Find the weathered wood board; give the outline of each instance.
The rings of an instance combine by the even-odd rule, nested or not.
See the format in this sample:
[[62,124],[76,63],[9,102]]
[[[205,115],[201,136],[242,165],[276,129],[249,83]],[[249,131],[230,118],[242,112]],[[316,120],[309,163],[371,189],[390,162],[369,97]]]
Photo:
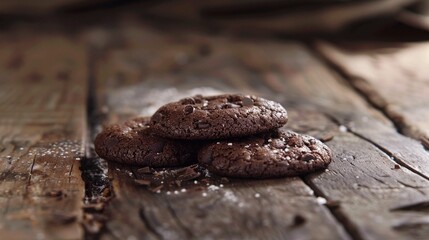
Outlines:
[[429,126],[427,120],[429,117],[428,105],[429,99],[429,71],[427,67],[429,63],[429,44],[426,42],[421,43],[386,46],[379,45],[378,47],[371,43],[349,44],[344,44],[345,48],[335,47],[327,43],[321,42],[317,44],[317,48],[325,57],[329,61],[334,65],[345,75],[352,85],[356,88],[374,105],[382,110],[395,124],[401,133],[419,140],[427,147],[429,147]]
[[[139,178],[138,170],[110,164],[110,170],[113,177],[113,187],[115,194],[108,207],[107,235],[122,238],[132,236],[136,237],[185,239],[190,238],[238,238],[242,237],[255,238],[297,238],[301,237],[317,239],[330,238],[348,239],[349,237],[325,207],[319,204],[311,189],[299,178],[259,181],[235,181],[222,184],[210,179],[204,184],[200,183],[159,193],[154,193],[135,183],[133,178]],[[215,89],[210,83],[216,86],[220,83],[214,80],[205,82],[205,88],[192,88],[198,86],[197,82],[184,80],[166,75],[161,82],[155,74],[152,81],[148,79],[140,83],[139,75],[147,73],[152,74],[168,72],[170,67],[176,68],[177,61],[168,57],[176,55],[176,49],[163,52],[158,52],[157,56],[166,56],[166,62],[161,58],[152,59],[151,66],[137,64],[149,55],[143,51],[156,50],[142,42],[144,48],[137,47],[118,51],[113,50],[109,55],[103,56],[97,64],[96,82],[102,96],[96,98],[105,100],[98,103],[98,109],[106,113],[106,123],[116,122],[140,113],[148,114],[167,101],[198,92],[213,93],[227,90],[238,91],[223,83],[223,89]],[[302,226],[295,226],[297,218],[305,218],[306,224]],[[128,58],[133,51],[137,54],[132,58],[137,62],[130,62],[122,57]],[[320,226],[317,231],[311,229],[312,225]],[[126,73],[121,71],[123,67],[129,68]],[[129,78],[129,74],[136,74],[135,78]],[[125,217],[123,212],[133,212]],[[132,31],[123,34],[133,34]],[[124,220],[129,224],[122,224]],[[127,67],[128,63],[134,66]]]
[[[395,211],[391,210],[405,205],[428,201],[428,167],[424,164],[428,156],[420,144],[397,133],[392,123],[363,99],[338,76],[324,65],[302,45],[269,40],[249,40],[175,31],[157,30],[141,25],[123,23],[118,29],[108,30],[99,36],[115,36],[116,42],[106,46],[104,52],[98,56],[95,72],[98,94],[97,110],[105,115],[105,123],[119,122],[129,117],[140,115],[150,115],[161,104],[186,95],[215,92],[239,92],[257,94],[282,102],[290,111],[289,128],[320,137],[333,134],[335,138],[327,143],[334,150],[334,160],[327,172],[314,174],[301,179],[283,179],[260,181],[241,181],[233,180],[222,187],[214,183],[199,192],[190,187],[187,191],[153,193],[135,184],[134,179],[141,177],[138,170],[110,164],[115,197],[108,205],[109,218],[106,224],[105,238],[121,238],[129,236],[146,236],[150,238],[167,238],[173,236],[180,238],[210,238],[246,236],[250,237],[331,238],[375,239],[388,238],[409,238],[424,237],[428,230],[424,212],[415,207],[412,211]],[[294,229],[286,228],[297,214],[306,218],[305,223]],[[236,202],[231,203],[225,200],[229,190],[234,194]],[[269,221],[269,232],[258,216],[262,216]],[[377,144],[382,138],[389,138],[390,143]],[[250,208],[240,208],[237,203],[249,204]],[[124,218],[122,211],[133,213]],[[96,38],[92,38],[94,46],[99,46]],[[326,198],[329,203],[320,205]],[[100,42],[104,42],[106,38],[100,37]],[[120,221],[128,221],[124,226]],[[318,226],[317,231],[310,226]]]
[[83,234],[80,224],[82,201],[84,194],[84,185],[80,175],[79,160],[83,157],[86,127],[86,93],[87,63],[85,48],[60,35],[52,33],[47,34],[22,33],[18,32],[0,35],[0,210],[0,236],[4,239],[80,239]]

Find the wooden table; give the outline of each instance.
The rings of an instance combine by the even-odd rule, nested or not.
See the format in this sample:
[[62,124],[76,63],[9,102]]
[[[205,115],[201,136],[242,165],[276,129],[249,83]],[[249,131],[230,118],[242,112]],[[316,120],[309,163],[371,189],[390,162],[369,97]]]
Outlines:
[[[263,37],[241,37],[189,28],[179,28],[146,22],[129,15],[114,20],[110,23],[70,24],[75,20],[26,23],[0,32],[0,239],[302,239],[429,239],[429,155],[425,147],[429,147],[429,46],[428,42],[395,45],[370,42],[354,42],[331,43],[321,40],[301,41]],[[151,191],[134,180],[142,178],[140,168],[108,164],[94,154],[92,140],[105,124],[116,123],[134,116],[152,114],[158,106],[181,97],[201,93],[207,93],[234,92],[259,95],[280,102],[289,110],[290,120],[286,127],[325,140],[334,153],[333,161],[326,171],[301,177],[265,180],[225,180],[221,183],[214,178],[201,177],[194,183],[158,192]]]

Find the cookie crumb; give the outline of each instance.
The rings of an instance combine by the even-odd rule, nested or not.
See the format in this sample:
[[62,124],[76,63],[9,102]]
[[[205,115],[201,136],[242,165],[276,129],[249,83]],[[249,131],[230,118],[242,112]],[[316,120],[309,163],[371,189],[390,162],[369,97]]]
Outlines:
[[340,201],[333,200],[329,200],[325,205],[330,208],[336,208],[340,207]]
[[334,135],[330,133],[326,134],[319,138],[319,140],[323,142],[324,143],[330,141],[334,138]]
[[395,164],[393,168],[392,169],[392,170],[396,170],[401,168],[399,164]]

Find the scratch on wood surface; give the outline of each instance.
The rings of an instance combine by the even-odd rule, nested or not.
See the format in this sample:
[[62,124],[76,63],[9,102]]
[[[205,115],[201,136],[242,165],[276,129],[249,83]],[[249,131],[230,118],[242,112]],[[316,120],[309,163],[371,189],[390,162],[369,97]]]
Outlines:
[[429,212],[429,201],[422,201],[416,203],[408,204],[396,207],[391,209],[391,211],[414,211],[425,212]]

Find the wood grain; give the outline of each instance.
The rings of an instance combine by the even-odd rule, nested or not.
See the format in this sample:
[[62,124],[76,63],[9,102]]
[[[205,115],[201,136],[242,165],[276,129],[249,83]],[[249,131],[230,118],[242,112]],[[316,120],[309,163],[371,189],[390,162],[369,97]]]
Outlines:
[[[312,190],[299,178],[258,181],[231,181],[222,185],[213,178],[209,178],[207,183],[202,183],[199,178],[198,184],[164,190],[159,193],[154,193],[135,183],[133,179],[141,177],[136,169],[109,164],[109,170],[113,178],[113,188],[116,196],[110,201],[107,209],[109,218],[106,224],[105,239],[132,237],[154,239],[163,238],[174,239],[257,238],[274,238],[349,239],[342,226],[338,224],[327,208],[319,203]],[[132,38],[126,38],[126,44],[129,48],[110,51],[100,59],[97,65],[97,89],[104,89],[98,99],[105,99],[97,104],[99,111],[105,110],[107,123],[117,122],[139,114],[151,114],[160,105],[179,97],[201,93],[209,94],[226,91],[238,91],[240,85],[233,86],[229,80],[216,81],[222,76],[210,76],[219,64],[225,65],[217,59],[201,58],[199,50],[206,40],[202,39],[197,48],[187,42],[181,43],[175,39],[169,39],[169,35],[163,36],[152,32],[129,28],[123,34]],[[187,65],[188,61],[196,63],[194,71],[202,76],[190,76],[186,73],[182,73],[183,64]],[[305,224],[296,224],[296,218],[304,218]],[[215,56],[227,53],[214,51]],[[204,61],[205,65],[197,64],[200,60]],[[229,74],[223,71],[219,74]],[[123,212],[131,213],[125,216]],[[311,226],[318,226],[317,230]]]
[[[161,104],[184,96],[198,93],[237,92],[257,94],[280,102],[290,110],[291,116],[288,125],[292,129],[319,137],[333,134],[334,138],[328,143],[334,152],[334,160],[327,172],[314,174],[301,179],[284,179],[261,181],[234,181],[215,191],[205,188],[206,196],[191,189],[185,193],[152,193],[140,186],[136,186],[134,178],[140,178],[135,169],[110,166],[116,198],[112,200],[110,207],[111,216],[107,223],[106,237],[146,236],[150,238],[168,238],[172,232],[179,238],[214,238],[244,235],[249,237],[308,238],[350,238],[359,239],[414,238],[427,231],[413,232],[406,219],[414,218],[424,226],[424,211],[394,212],[391,208],[427,200],[429,181],[425,179],[428,168],[425,164],[428,156],[418,142],[398,134],[392,123],[363,99],[338,76],[319,61],[300,44],[268,40],[249,40],[176,31],[161,32],[144,25],[126,23],[121,27],[104,34],[115,36],[123,42],[115,46],[109,45],[97,62],[96,77],[100,92],[97,110],[106,114],[106,123],[118,122],[135,115],[150,115]],[[226,191],[231,191],[239,201],[250,206],[244,210],[225,200]],[[297,229],[289,228],[292,216],[303,215],[307,222]],[[125,219],[116,208],[133,214]],[[269,232],[259,216],[269,220]],[[389,144],[378,143],[387,137]],[[128,224],[124,226],[119,223],[126,220]],[[98,47],[96,38],[92,38],[94,44]],[[255,193],[260,193],[259,198],[255,198]],[[395,153],[393,159],[388,155]],[[139,211],[144,215],[136,216]],[[319,204],[328,201],[327,205]]]
[[83,234],[80,226],[81,210],[84,186],[80,176],[79,159],[83,157],[86,126],[86,56],[84,48],[57,34],[37,35],[15,32],[0,36],[0,187],[0,235],[6,239],[79,239]]
[[429,53],[429,43],[421,43],[395,46],[389,47],[369,48],[371,43],[362,43],[363,46],[368,45],[368,48],[362,47],[357,49],[353,49],[353,44],[345,44],[345,48],[338,48],[326,43],[319,43],[316,48],[348,78],[351,84],[362,92],[369,101],[384,112],[395,124],[400,132],[410,137],[420,140],[427,147],[429,147],[429,127],[427,121],[429,114],[427,103],[429,100],[429,80],[427,76],[429,72],[426,67],[429,63],[428,57]]

